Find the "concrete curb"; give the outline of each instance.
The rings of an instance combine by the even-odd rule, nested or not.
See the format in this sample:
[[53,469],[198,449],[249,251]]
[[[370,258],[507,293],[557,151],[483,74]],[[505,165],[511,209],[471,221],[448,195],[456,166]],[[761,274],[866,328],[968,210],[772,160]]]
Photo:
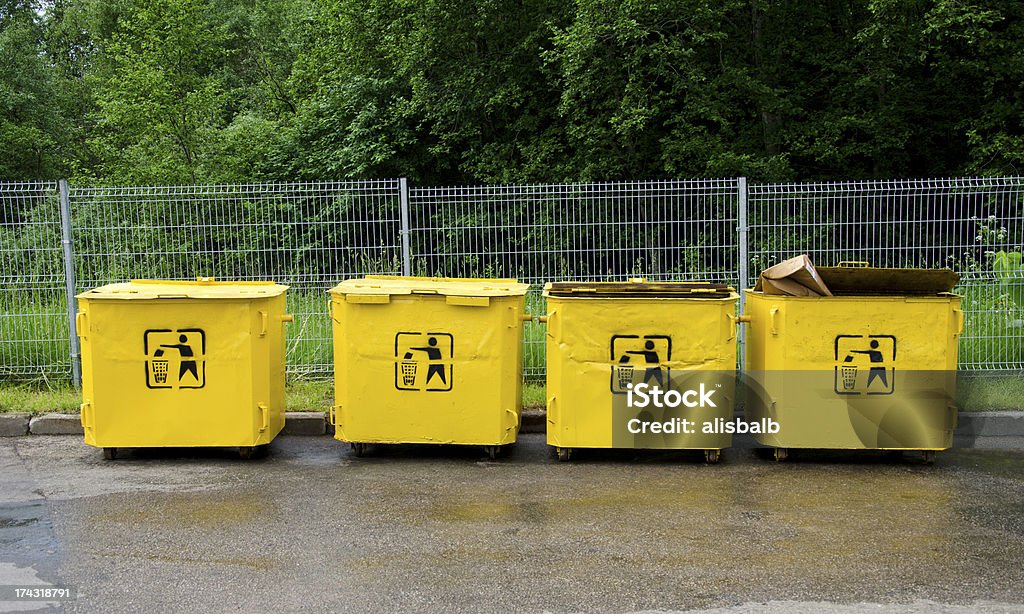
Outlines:
[[32,418],[29,424],[29,430],[32,435],[83,435],[84,433],[80,416],[76,414],[69,414],[49,413]]
[[326,417],[324,412],[285,412],[285,425],[281,433],[282,435],[305,436],[317,436],[326,434],[327,430]]
[[546,433],[546,412],[543,410],[524,410],[521,415],[520,433]]
[[989,412],[963,412],[959,414],[956,436],[989,437],[1024,437],[1024,411],[991,411]]
[[[1024,411],[988,411],[984,412],[960,412],[954,439],[954,448],[1003,449],[1024,449]],[[78,414],[49,413],[32,418],[26,413],[0,413],[0,437],[32,435],[84,435]],[[281,435],[302,436],[322,436],[331,432],[324,412],[285,412],[286,421]],[[528,410],[522,412],[520,434],[545,433],[547,425],[546,412],[542,410]]]
[[0,415],[0,437],[21,436],[29,434],[30,414],[24,413],[4,413]]
[[1024,449],[1024,412],[1018,411],[990,411],[988,412],[961,412],[958,417],[958,426],[954,435],[954,447],[965,448],[990,449]]

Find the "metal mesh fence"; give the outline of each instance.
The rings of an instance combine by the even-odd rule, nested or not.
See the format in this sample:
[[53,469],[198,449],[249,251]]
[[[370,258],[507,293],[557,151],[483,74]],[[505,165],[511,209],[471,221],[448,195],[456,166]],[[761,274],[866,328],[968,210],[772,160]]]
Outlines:
[[[325,291],[344,278],[373,273],[476,277],[516,277],[532,285],[527,307],[532,314],[546,311],[539,289],[550,280],[619,280],[638,276],[656,280],[708,280],[749,287],[761,269],[792,255],[808,253],[818,265],[857,259],[877,266],[950,267],[960,272],[967,322],[961,342],[961,367],[970,370],[1024,369],[1024,247],[1024,182],[1021,178],[957,179],[749,185],[739,179],[540,185],[420,187],[403,192],[404,180],[211,186],[118,187],[72,188],[69,197],[77,291],[132,278],[175,279],[210,276],[222,279],[269,279],[290,285],[289,308],[298,321],[289,331],[288,366],[291,375],[327,377],[332,371],[330,322]],[[55,183],[0,183],[0,378],[68,377],[70,364],[59,194]],[[525,377],[536,380],[544,374],[544,328],[528,322],[525,333]]]
[[1024,181],[1020,178],[964,178],[952,179],[750,185],[748,192],[750,278],[744,281],[752,285],[759,271],[782,259],[805,252],[818,265],[834,265],[841,261],[865,261],[874,266],[909,267],[950,267],[962,275],[958,292],[962,294],[966,321],[960,349],[961,369],[1024,369],[1024,273],[1019,262],[1024,238]]
[[226,280],[270,280],[289,285],[288,308],[297,321],[288,331],[287,361],[289,374],[328,376],[333,372],[327,290],[343,278],[371,273],[399,273],[401,268],[399,233],[400,218],[398,180],[379,181],[168,187],[75,188],[70,193],[78,291],[126,279],[184,279],[202,276]]
[[66,378],[70,372],[69,336],[59,201],[56,183],[0,183],[0,379]]
[[[717,180],[631,182],[580,184],[481,186],[415,188],[410,191],[411,269],[416,274],[468,277],[514,277],[533,285],[527,299],[530,313],[545,312],[540,290],[544,282],[554,280],[619,280],[641,276],[654,280],[706,280],[737,284],[739,255],[736,227],[738,181],[731,179]],[[524,376],[529,379],[540,379],[544,373],[544,331],[541,325],[528,323],[524,332]]]

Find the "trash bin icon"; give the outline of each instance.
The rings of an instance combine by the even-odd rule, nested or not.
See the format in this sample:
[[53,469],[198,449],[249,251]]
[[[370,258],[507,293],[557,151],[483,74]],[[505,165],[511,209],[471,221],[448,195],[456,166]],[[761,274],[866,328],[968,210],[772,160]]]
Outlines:
[[284,313],[287,287],[270,282],[220,282],[203,277],[195,281],[160,281],[140,280],[103,286],[78,295],[76,326],[82,349],[82,394],[81,419],[86,444],[103,449],[104,458],[116,458],[119,449],[167,447],[234,447],[244,459],[274,439],[284,426],[285,326],[293,317]]
[[460,279],[372,275],[343,281],[330,291],[335,375],[335,404],[329,418],[336,439],[351,444],[354,455],[361,456],[367,445],[425,443],[483,446],[488,455],[495,458],[502,446],[516,442],[520,422],[523,354],[522,341],[527,285],[512,279]]
[[858,371],[858,367],[855,365],[844,365],[841,368],[842,385],[844,390],[850,391],[854,390]]
[[620,389],[626,389],[633,381],[634,368],[630,365],[619,365],[617,368],[618,381]]
[[154,381],[159,384],[165,384],[167,381],[167,376],[169,365],[169,361],[165,360],[153,360],[151,363]]
[[417,369],[417,363],[414,361],[407,361],[409,360],[401,362],[402,381],[405,386],[412,386],[415,384]]

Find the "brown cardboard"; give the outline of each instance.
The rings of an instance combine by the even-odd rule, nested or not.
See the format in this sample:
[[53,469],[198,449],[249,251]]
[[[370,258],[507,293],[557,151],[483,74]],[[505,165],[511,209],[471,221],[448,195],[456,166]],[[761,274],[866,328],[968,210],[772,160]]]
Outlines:
[[754,289],[770,295],[809,296],[832,296],[832,292],[819,275],[808,255],[800,255],[777,264],[762,271]]
[[960,279],[957,273],[949,269],[874,268],[869,267],[821,267],[816,270],[836,296],[862,295],[933,295],[950,292]]

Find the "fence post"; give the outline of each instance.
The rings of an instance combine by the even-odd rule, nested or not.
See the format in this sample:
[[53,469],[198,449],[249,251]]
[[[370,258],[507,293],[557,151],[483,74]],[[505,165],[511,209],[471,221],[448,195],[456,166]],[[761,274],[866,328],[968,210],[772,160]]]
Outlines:
[[75,286],[76,286],[72,239],[69,186],[66,180],[62,179],[58,181],[61,219],[63,256],[65,269],[66,295],[69,326],[70,353],[73,383],[76,388],[81,388],[81,365],[80,344],[78,336],[76,323],[77,305],[75,297]]
[[[737,177],[737,197],[738,265],[739,286],[737,289],[739,293],[739,302],[740,314],[745,311],[745,295],[744,290],[749,278],[748,210],[747,195],[747,177]],[[737,330],[738,348],[738,357],[740,365],[745,365],[745,358],[746,326],[740,325]]]
[[402,274],[405,276],[411,276],[410,226],[409,203],[409,192],[407,179],[403,177],[399,179],[400,199],[400,220],[401,226],[400,230],[402,249]]

